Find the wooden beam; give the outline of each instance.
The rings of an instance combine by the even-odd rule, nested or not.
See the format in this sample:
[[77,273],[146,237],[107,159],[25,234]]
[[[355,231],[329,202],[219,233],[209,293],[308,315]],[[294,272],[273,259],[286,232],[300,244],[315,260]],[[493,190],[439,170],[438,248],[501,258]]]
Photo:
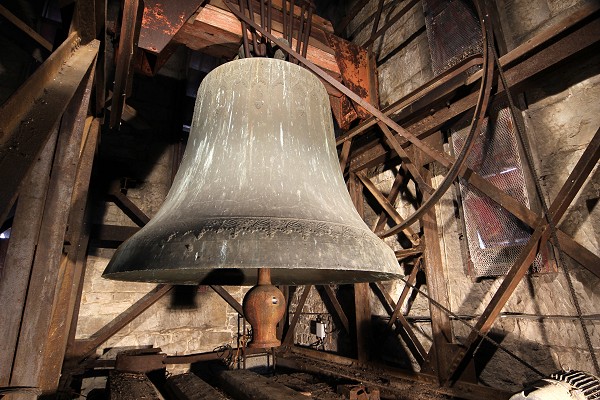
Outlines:
[[89,43],[92,40],[96,39],[97,30],[96,29],[96,0],[77,0],[75,7],[75,12],[73,18],[74,29],[80,37],[83,44]]
[[210,285],[211,288],[220,296],[236,311],[242,316],[244,316],[243,308],[241,304],[226,291],[222,286],[218,285]]
[[340,167],[342,174],[344,174],[347,164],[349,157],[351,145],[352,141],[350,140],[343,144],[340,156]]
[[[436,356],[435,359],[436,365],[430,365],[438,376],[440,382],[444,380],[449,364],[448,356],[446,351],[447,345],[453,342],[452,327],[450,319],[443,309],[439,308],[436,304],[440,304],[448,310],[450,307],[447,285],[447,281],[444,270],[439,239],[439,233],[436,215],[435,207],[431,207],[424,215],[421,220],[421,224],[423,228],[425,271],[428,295],[437,303],[429,302],[430,312],[432,320],[432,331],[433,347]],[[424,198],[426,199],[428,195],[425,193]]]
[[[400,324],[400,326],[396,325],[396,331],[400,333],[407,346],[419,364],[422,365],[425,361],[427,356],[427,352],[417,337],[412,328],[402,313],[398,313],[395,318]],[[371,285],[371,288],[378,297],[391,318],[393,318],[393,312],[398,306],[391,297],[385,288],[379,281]]]
[[173,376],[169,376],[166,381],[168,391],[173,393],[177,399],[186,400],[228,400],[222,393],[193,373],[190,372]]
[[160,284],[153,289],[99,330],[87,339],[76,340],[73,347],[67,349],[67,358],[74,359],[79,362],[92,355],[101,344],[105,342],[136,318],[148,308],[154,304],[171,290],[174,286],[165,284]]
[[0,5],[0,15],[5,18],[20,30],[44,48],[50,52],[53,50],[53,45],[28,25],[22,21],[2,5]]
[[217,373],[217,378],[219,382],[219,387],[223,389],[235,399],[244,400],[279,400],[283,399],[296,400],[307,400],[306,396],[280,383],[246,369],[240,369],[236,370],[225,370]]
[[[185,23],[172,40],[185,45],[190,49],[197,50],[216,57],[225,57],[230,58],[237,54],[242,38],[242,26],[238,18],[228,10],[219,8],[210,4],[202,7],[191,23]],[[340,80],[340,70],[332,50],[325,42],[318,42],[311,33],[307,50],[307,58],[327,71],[333,76]],[[281,38],[283,27],[281,23],[274,19],[272,27],[273,39]],[[254,20],[260,20],[257,13]],[[294,38],[293,47],[297,44]]]
[[[405,221],[395,208],[387,199],[376,187],[369,178],[368,179],[362,171],[356,174],[356,175],[385,211],[398,225]],[[419,245],[415,238],[417,237],[415,233],[410,226],[403,229],[403,232],[413,245]]]
[[[396,114],[402,112],[411,114],[431,105],[435,101],[451,93],[458,88],[464,86],[467,78],[467,72],[473,67],[481,64],[482,58],[478,56],[468,58],[430,81],[382,110],[385,115],[397,118]],[[336,144],[338,146],[347,140],[365,133],[378,122],[377,118],[373,117],[364,121],[356,127],[343,134],[336,138]]]
[[116,67],[109,127],[114,130],[119,128],[131,77],[132,61],[137,48],[136,44],[139,36],[139,29],[141,20],[142,8],[139,0],[124,0],[123,13],[119,42],[119,51],[116,57]]
[[[395,306],[388,323],[388,327],[391,328],[396,321],[397,317],[401,314],[401,310],[405,300],[409,293],[411,288],[407,283],[405,286],[404,286],[398,301]],[[414,285],[416,281],[416,277],[419,270],[420,269],[418,264],[415,264],[407,280],[410,285]]]
[[[334,308],[335,314],[342,324],[347,333],[349,334],[351,333],[348,319],[332,288],[331,285],[322,285],[323,290],[327,298]],[[325,298],[322,299],[325,301]]]
[[[396,200],[400,193],[400,189],[404,183],[404,176],[408,173],[406,167],[402,164],[399,169],[397,173],[389,193],[387,196],[387,200],[391,205],[395,204]],[[383,210],[379,215],[378,219],[374,225],[373,232],[377,234],[384,229],[388,220],[388,214]]]
[[300,315],[305,304],[311,289],[313,285],[305,285],[302,294],[300,298],[296,309],[293,316],[282,344],[288,346],[293,344],[295,329],[300,317]]
[[100,42],[94,41],[85,46],[78,47],[80,41],[76,35],[71,35],[0,108],[0,180],[2,184],[0,191],[0,222],[4,220],[16,197],[19,186],[39,155],[50,135],[57,127],[61,117],[84,77],[88,72],[97,55]]
[[120,190],[120,188],[113,188],[109,194],[112,201],[136,224],[141,227],[145,226],[151,219],[133,202],[124,194]]
[[[356,334],[356,342],[358,358],[359,362],[364,363],[368,361],[369,357],[369,350],[371,339],[371,325],[370,292],[368,283],[355,283],[354,288],[355,318]],[[350,174],[348,183],[350,196],[356,209],[361,217],[364,218],[364,209],[363,186],[360,177],[355,174]]]
[[32,264],[38,240],[54,152],[56,147],[57,131],[54,130],[28,176],[24,181],[23,188],[20,195],[15,214],[0,283],[0,301],[3,311],[2,323],[0,327],[0,334],[2,338],[0,342],[0,386],[8,386],[10,382],[11,371],[18,340],[18,336],[24,307]]
[[144,399],[151,400],[158,400],[163,398],[159,393],[146,374],[140,373],[132,373],[113,370],[110,372],[107,385],[108,387],[109,399],[114,400]]
[[65,267],[59,273],[58,287],[52,312],[52,317],[43,359],[40,387],[45,393],[56,393],[58,385],[75,305],[75,299],[79,297],[76,289],[80,287],[79,283],[83,278],[83,267],[87,254],[87,245],[89,237],[89,227],[85,220],[90,180],[94,157],[97,147],[100,130],[99,120],[95,119],[90,127],[79,162],[71,204],[71,210],[68,221],[69,230],[66,236],[67,254],[63,254],[63,261],[60,265]]
[[74,187],[85,124],[94,77],[93,66],[75,93],[62,118],[57,147],[55,155],[41,224],[39,237],[44,239],[38,241],[27,291],[27,295],[10,384],[14,386],[39,386],[42,378],[46,340],[50,327],[53,307],[56,297],[60,271],[66,260],[62,257],[65,235]]
[[387,126],[383,122],[378,122],[378,126],[382,131],[387,141],[400,157],[403,163],[411,174],[415,182],[418,186],[421,192],[425,192],[432,193],[433,189],[430,185],[426,183],[418,170],[419,166],[414,164],[411,160],[408,154],[402,147],[400,143]]

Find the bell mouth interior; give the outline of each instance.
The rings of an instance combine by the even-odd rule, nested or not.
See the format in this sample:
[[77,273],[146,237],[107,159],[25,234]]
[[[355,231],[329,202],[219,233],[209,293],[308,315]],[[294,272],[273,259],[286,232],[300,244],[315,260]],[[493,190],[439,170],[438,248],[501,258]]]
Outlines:
[[[256,284],[258,277],[258,268],[219,268],[210,270],[189,268],[176,270],[170,269],[136,270],[119,272],[105,273],[104,278],[123,281],[161,283],[185,285],[225,285],[252,286]],[[284,268],[270,267],[272,285],[339,284],[349,284],[361,282],[383,281],[397,279],[397,274],[378,271],[329,269],[325,268]]]

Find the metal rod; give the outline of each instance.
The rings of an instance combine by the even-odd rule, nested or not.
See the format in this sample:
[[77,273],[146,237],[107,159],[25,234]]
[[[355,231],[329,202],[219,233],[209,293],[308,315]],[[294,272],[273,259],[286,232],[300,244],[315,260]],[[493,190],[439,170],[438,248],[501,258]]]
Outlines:
[[[250,53],[248,40],[247,35],[248,31],[246,22],[242,20],[241,22],[242,24],[242,32],[243,44],[244,54],[243,58],[247,58],[250,57]],[[239,4],[240,12],[245,15],[244,8],[244,1],[246,0],[238,0]]]
[[303,43],[302,56],[305,57],[307,56],[307,51],[309,44],[310,36],[312,25],[312,21],[313,7],[312,3],[310,3],[308,9],[308,14],[306,23],[306,27],[304,37]]
[[[255,29],[251,29],[253,48],[253,50],[256,55],[260,55],[258,48],[257,33]],[[252,0],[247,0],[248,2],[248,6],[249,16],[253,23],[254,21],[255,23],[254,17],[254,13],[252,4]]]

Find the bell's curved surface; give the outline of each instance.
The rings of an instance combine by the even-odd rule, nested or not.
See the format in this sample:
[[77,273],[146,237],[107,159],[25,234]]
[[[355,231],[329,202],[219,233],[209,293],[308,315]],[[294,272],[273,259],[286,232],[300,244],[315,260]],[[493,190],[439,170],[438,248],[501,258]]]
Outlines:
[[190,136],[180,168],[164,203],[154,218],[141,230],[120,246],[104,272],[104,277],[117,280],[190,284],[255,285],[258,268],[271,268],[272,284],[317,284],[388,280],[399,274],[399,267],[393,251],[369,230],[354,208],[340,172],[327,93],[321,82],[308,71],[292,63],[264,58],[251,58],[226,63],[213,71],[203,80],[198,92]]

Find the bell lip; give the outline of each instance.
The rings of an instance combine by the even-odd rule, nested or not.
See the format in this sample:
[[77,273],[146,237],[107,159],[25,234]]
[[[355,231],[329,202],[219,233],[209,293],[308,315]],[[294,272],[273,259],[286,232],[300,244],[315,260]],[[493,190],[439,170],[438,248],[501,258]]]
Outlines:
[[[116,280],[182,284],[254,285],[257,281],[258,268],[271,268],[272,284],[316,284],[349,283],[392,280],[403,274],[392,249],[366,228],[323,221],[286,218],[260,218],[240,217],[235,219],[239,224],[230,224],[234,218],[205,219],[200,222],[175,222],[176,226],[149,224],[121,245],[111,259],[104,272],[103,277]],[[219,258],[226,244],[228,249],[235,249],[223,258]],[[269,229],[257,229],[266,221],[270,222]]]
[[[159,269],[126,271],[103,273],[102,278],[118,281],[148,283],[157,283],[179,285],[213,285],[236,286],[256,286],[258,277],[256,266],[244,268],[182,269]],[[296,268],[270,266],[272,285],[293,285],[297,286],[306,285],[345,284],[390,281],[397,279],[404,275],[399,271],[395,272],[383,271],[300,267]],[[195,275],[197,279],[173,279],[173,272],[186,273],[190,274],[189,278]],[[224,270],[229,270],[231,276],[225,276],[218,274]]]

